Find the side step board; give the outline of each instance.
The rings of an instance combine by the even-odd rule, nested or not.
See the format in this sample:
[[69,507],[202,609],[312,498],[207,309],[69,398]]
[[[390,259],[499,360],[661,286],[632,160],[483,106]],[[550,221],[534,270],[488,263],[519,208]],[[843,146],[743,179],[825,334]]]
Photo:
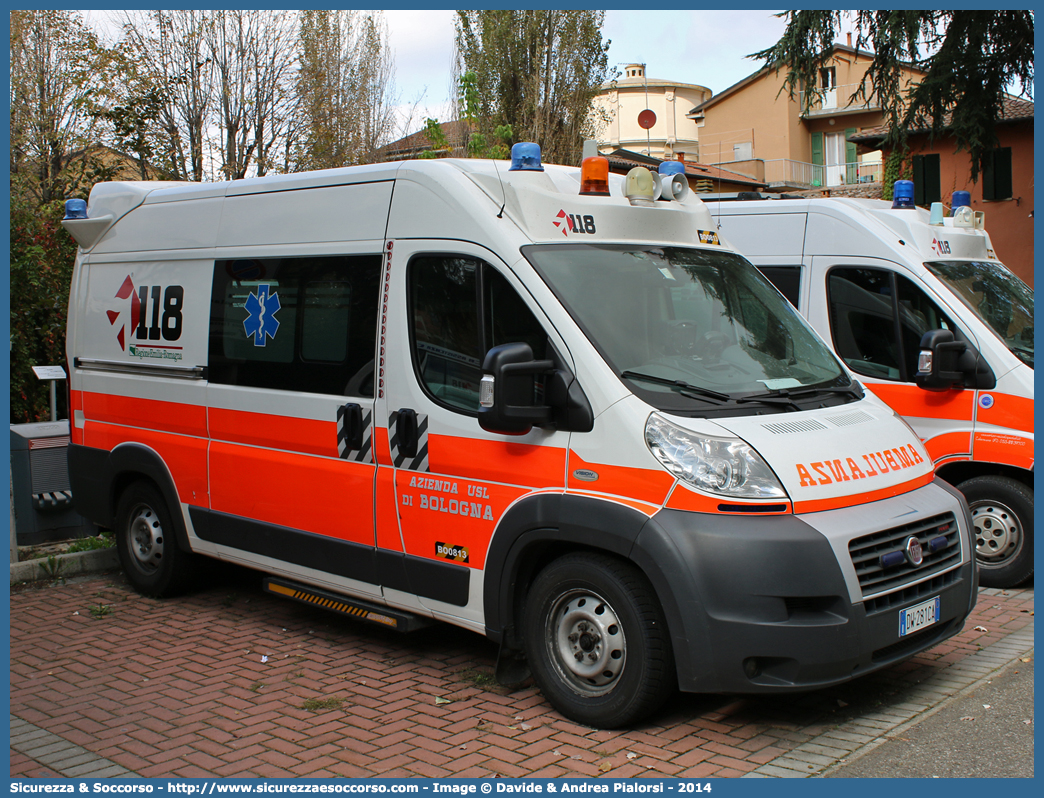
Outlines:
[[263,587],[267,592],[303,603],[327,609],[352,618],[373,623],[402,632],[412,632],[432,625],[433,621],[402,610],[397,610],[358,599],[330,593],[278,578],[264,578]]

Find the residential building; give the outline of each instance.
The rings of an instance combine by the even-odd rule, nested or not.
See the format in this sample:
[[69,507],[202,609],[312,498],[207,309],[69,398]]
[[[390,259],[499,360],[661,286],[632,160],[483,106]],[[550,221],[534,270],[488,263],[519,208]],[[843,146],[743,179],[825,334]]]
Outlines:
[[[974,184],[971,179],[971,164],[968,150],[959,150],[951,131],[932,137],[927,129],[908,131],[916,204],[926,207],[939,200],[949,209],[953,190],[967,190],[971,195],[972,209],[985,212],[985,224],[998,257],[1028,285],[1033,286],[1034,210],[1034,104],[1030,101],[1009,95],[1004,95],[997,127],[998,146],[988,153],[986,165]],[[861,131],[850,138],[862,148],[876,149],[883,146],[886,129],[881,126]]]
[[[723,194],[741,192],[759,191],[765,188],[765,184],[749,176],[711,165],[702,164],[678,157],[674,159],[683,162],[685,169],[685,175],[691,191],[701,194]],[[608,159],[610,173],[625,174],[636,166],[644,166],[653,171],[657,170],[662,158],[652,157],[625,149],[619,148],[611,152],[601,153]]]
[[[594,100],[594,111],[597,130],[596,137],[603,153],[623,149],[663,160],[681,156],[690,161],[702,160],[699,156],[699,129],[691,113],[693,108],[711,98],[712,91],[704,86],[646,77],[644,64],[629,64],[624,67],[624,77],[603,85]],[[650,126],[642,127],[645,119]]]
[[[697,106],[691,114],[699,124],[700,162],[724,165],[766,182],[773,189],[808,189],[880,181],[882,166],[881,152],[858,152],[850,137],[863,128],[881,125],[885,121],[880,103],[868,85],[866,98],[854,96],[874,56],[847,45],[835,44],[819,75],[819,84],[807,109],[804,87],[796,90],[792,98],[785,86],[786,70],[766,66]],[[919,81],[924,73],[910,66],[905,71],[905,88]]]
[[[418,158],[422,153],[432,150],[433,144],[425,129],[395,141],[380,148],[377,155],[378,161],[385,162]],[[438,154],[445,157],[463,157],[465,153],[466,137],[470,130],[469,123],[463,120],[455,120],[440,124],[446,143],[446,148]]]

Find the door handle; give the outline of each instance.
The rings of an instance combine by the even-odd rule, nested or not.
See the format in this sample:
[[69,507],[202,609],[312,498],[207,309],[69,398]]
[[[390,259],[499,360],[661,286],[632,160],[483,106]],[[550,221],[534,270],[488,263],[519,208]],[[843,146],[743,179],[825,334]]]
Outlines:
[[362,407],[357,403],[347,403],[340,410],[343,417],[344,440],[347,450],[361,450],[363,445],[364,429]]
[[399,410],[395,423],[399,454],[408,458],[413,458],[417,456],[418,436],[418,423],[416,411],[412,409],[404,408]]

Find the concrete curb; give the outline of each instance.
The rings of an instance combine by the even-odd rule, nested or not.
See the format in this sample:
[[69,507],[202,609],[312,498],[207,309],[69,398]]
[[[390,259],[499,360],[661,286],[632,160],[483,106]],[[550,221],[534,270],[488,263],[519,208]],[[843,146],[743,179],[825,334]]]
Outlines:
[[11,577],[10,584],[38,581],[45,581],[118,569],[120,566],[116,547],[70,553],[56,555],[53,559],[55,563],[54,569],[50,569],[49,564],[50,560],[45,558],[16,563],[11,563]]
[[[890,707],[878,713],[863,715],[825,732],[746,774],[742,778],[799,778],[820,777],[856,759],[886,741],[886,736],[893,735],[933,714],[957,697],[977,687],[1019,658],[1034,651],[1034,626],[1031,622],[1027,627],[1014,632],[959,662],[951,665],[925,681],[911,688],[904,702]],[[996,589],[982,589],[979,596],[991,594]]]

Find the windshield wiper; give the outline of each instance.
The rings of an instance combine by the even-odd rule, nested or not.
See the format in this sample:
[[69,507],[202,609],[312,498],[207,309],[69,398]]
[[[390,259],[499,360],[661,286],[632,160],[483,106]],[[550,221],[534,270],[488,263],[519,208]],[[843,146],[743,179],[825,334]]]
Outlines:
[[674,388],[687,397],[699,399],[711,399],[723,404],[733,401],[729,395],[709,389],[693,385],[681,380],[674,380],[633,371],[628,370],[621,372],[621,377],[637,380],[641,380]]
[[776,405],[794,408],[796,410],[802,409],[795,400],[827,393],[848,395],[854,398],[862,398],[862,392],[856,384],[848,387],[812,387],[795,390],[783,388],[770,391],[765,393],[751,394],[737,398],[733,401],[738,403],[757,402],[765,404]]

